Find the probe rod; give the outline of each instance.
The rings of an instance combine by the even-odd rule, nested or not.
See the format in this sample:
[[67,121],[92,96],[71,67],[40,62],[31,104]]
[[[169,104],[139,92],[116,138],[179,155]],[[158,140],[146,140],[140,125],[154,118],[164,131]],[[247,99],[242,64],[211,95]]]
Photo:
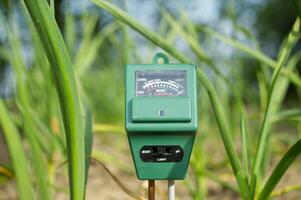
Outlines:
[[173,180],[168,180],[168,200],[175,200],[175,181]]
[[149,180],[148,183],[148,199],[151,200],[155,200],[155,180]]

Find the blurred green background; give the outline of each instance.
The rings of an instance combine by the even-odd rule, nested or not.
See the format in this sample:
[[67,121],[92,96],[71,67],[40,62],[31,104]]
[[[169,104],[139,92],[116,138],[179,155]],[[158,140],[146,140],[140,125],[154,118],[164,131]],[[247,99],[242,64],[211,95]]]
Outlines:
[[[111,2],[121,8],[151,30],[159,34],[196,64],[209,76],[215,86],[227,116],[236,146],[240,149],[239,127],[241,110],[243,105],[248,123],[249,151],[254,155],[261,120],[266,106],[268,85],[273,73],[273,69],[233,43],[237,42],[260,52],[273,59],[277,60],[281,46],[301,11],[300,1],[268,0],[221,1],[217,0],[164,1],[134,0],[115,0]],[[123,129],[124,111],[124,65],[131,63],[150,63],[154,54],[163,50],[139,34],[87,0],[56,0],[54,5],[55,17],[63,36],[73,63],[81,96],[89,102],[93,115],[94,144],[92,155],[107,165],[131,189],[144,195],[146,189],[144,183],[136,181],[126,137]],[[0,23],[0,95],[22,135],[24,119],[21,114],[22,107],[18,98],[16,86],[20,80],[10,54],[15,51],[19,52],[18,57],[25,67],[20,73],[25,77],[30,104],[32,119],[40,135],[38,140],[42,147],[48,168],[47,172],[52,188],[53,199],[66,199],[67,191],[66,169],[57,167],[66,160],[64,132],[52,76],[47,76],[50,67],[33,28],[21,2],[16,0],[1,0],[0,5],[1,18]],[[235,182],[219,136],[217,127],[209,101],[204,89],[199,87],[199,112],[200,126],[187,179],[179,183],[178,199],[238,199],[237,189],[233,188]],[[288,82],[283,87],[274,113],[280,113],[273,126],[263,171],[270,173],[280,157],[301,135],[300,111],[301,91],[295,84]],[[92,164],[87,189],[87,199],[130,199],[99,166]],[[12,166],[0,126],[0,199],[16,199]],[[301,66],[301,43],[299,40],[292,52],[293,73],[300,78]],[[288,177],[279,187],[298,185],[298,176],[300,168],[300,158],[289,173]],[[274,194],[279,199],[301,198],[300,186],[289,194]],[[281,118],[281,111],[295,111],[295,116]],[[167,198],[162,194],[165,189],[163,184],[157,195],[159,199]],[[15,38],[17,45],[13,48],[9,41],[9,37]],[[189,41],[192,37],[197,43],[197,47]],[[9,33],[5,26],[10,27],[13,31]],[[29,146],[24,138],[25,149]],[[171,57],[171,62],[180,62]]]

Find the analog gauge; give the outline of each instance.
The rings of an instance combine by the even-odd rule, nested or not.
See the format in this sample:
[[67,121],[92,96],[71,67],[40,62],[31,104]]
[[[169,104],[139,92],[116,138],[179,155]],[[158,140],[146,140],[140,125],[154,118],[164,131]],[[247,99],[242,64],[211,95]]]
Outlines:
[[186,96],[186,71],[184,70],[148,70],[144,71],[136,71],[136,96]]

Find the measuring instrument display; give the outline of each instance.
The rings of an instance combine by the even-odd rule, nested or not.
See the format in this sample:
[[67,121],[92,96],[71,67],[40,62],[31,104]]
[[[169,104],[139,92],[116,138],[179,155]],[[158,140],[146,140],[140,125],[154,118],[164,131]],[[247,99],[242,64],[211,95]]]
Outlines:
[[184,70],[149,70],[145,71],[136,71],[136,96],[186,96],[187,89],[186,78],[186,71]]

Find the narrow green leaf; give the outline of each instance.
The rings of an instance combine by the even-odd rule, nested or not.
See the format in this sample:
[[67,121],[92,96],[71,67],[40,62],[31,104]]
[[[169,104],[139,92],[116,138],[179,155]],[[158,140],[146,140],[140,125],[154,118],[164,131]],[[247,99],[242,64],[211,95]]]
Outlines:
[[202,71],[198,70],[197,72],[199,82],[200,81],[207,91],[210,99],[219,128],[225,147],[226,150],[228,154],[232,168],[235,173],[239,171],[240,169],[240,165],[237,153],[234,146],[232,139],[224,113],[221,104],[218,99],[219,99],[214,87],[206,76]]
[[268,95],[268,87],[265,80],[264,75],[264,74],[263,70],[259,70],[256,74],[257,76],[259,92],[260,104],[260,112],[264,112],[266,108]]
[[240,190],[240,194],[242,198],[242,199],[247,200],[251,200],[251,195],[250,190],[246,176],[242,170],[238,172],[236,176],[239,178],[237,178],[238,182],[238,186]]
[[53,16],[54,18],[55,16],[55,0],[50,0],[50,9]]
[[250,182],[249,186],[250,184],[250,191],[252,199],[255,199],[255,196],[256,194],[255,195],[257,183],[257,177],[253,174],[251,174]]
[[239,187],[241,191],[242,197],[243,198],[247,197],[243,194],[251,194],[247,187],[243,187],[248,184],[244,178],[239,174],[242,172],[238,156],[233,142],[225,116],[218,96],[216,92],[214,87],[206,76],[202,71],[198,70],[197,73],[198,78],[207,91],[214,111],[215,118],[216,118],[220,133],[222,137],[224,145],[224,147],[227,153],[231,166],[236,178],[239,185],[243,183],[246,183],[240,187]]
[[301,139],[300,139],[292,146],[282,158],[273,171],[271,175],[259,195],[258,200],[265,200],[269,197],[273,190],[277,185],[284,174],[292,163],[297,157],[301,152]]
[[180,11],[181,16],[182,16],[185,23],[186,23],[186,27],[189,34],[190,33],[192,37],[196,40],[198,40],[198,36],[199,36],[198,32],[197,32],[195,24],[194,24],[189,15],[188,11],[182,8]]
[[3,131],[4,137],[6,141],[13,166],[16,179],[17,189],[20,200],[34,199],[33,187],[28,169],[28,164],[26,159],[24,150],[23,150],[20,136],[17,129],[11,119],[6,108],[2,99],[0,99],[0,124]]
[[287,186],[283,188],[278,189],[273,191],[270,196],[273,197],[278,197],[292,192],[301,191],[301,185],[299,184],[297,185],[293,185]]
[[86,104],[85,109],[86,113],[85,120],[85,170],[86,176],[85,174],[86,179],[85,181],[87,185],[87,183],[88,175],[90,163],[90,159],[92,151],[93,139],[93,131],[92,133],[93,120],[92,113],[88,106]]
[[68,48],[70,55],[73,59],[73,55],[75,48],[76,37],[75,22],[75,16],[69,12],[66,12],[64,19],[65,18],[64,36],[67,48]]
[[[284,100],[287,93],[290,82],[288,78],[284,76],[280,76],[278,79],[275,87],[277,88],[277,95],[275,95],[272,101],[273,101],[273,112],[278,112],[278,111],[283,103]],[[295,70],[301,58],[301,51],[299,51],[289,59],[288,60],[286,66],[284,66],[286,70],[291,73],[295,73]],[[281,47],[284,48],[285,48],[285,46]],[[279,53],[280,54],[282,51],[279,52]],[[298,74],[297,72],[296,74]]]
[[247,178],[249,175],[249,164],[248,147],[248,143],[246,127],[246,123],[244,111],[242,111],[241,114],[241,120],[240,124],[241,128],[241,146],[242,152],[243,168],[244,174]]
[[208,64],[216,74],[224,80],[225,80],[225,82],[229,84],[229,82],[228,80],[222,73],[219,69],[214,63],[206,53],[204,49],[199,45],[199,41],[196,39],[185,30],[181,24],[168,13],[165,9],[161,8],[160,9],[161,13],[165,20],[175,29],[176,33],[183,37],[183,38],[188,44],[192,51],[193,51],[200,61],[202,61]]
[[19,42],[19,37],[16,29],[11,30],[7,24],[7,30],[9,39],[9,43],[11,48],[11,54],[10,61],[13,67],[17,80],[17,97],[19,102],[18,106],[20,109],[22,114],[23,124],[25,132],[26,137],[29,142],[32,154],[34,171],[35,171],[37,180],[37,187],[39,191],[40,198],[47,200],[49,199],[49,195],[47,179],[44,173],[46,167],[43,158],[42,151],[37,139],[39,133],[36,128],[34,121],[32,119],[30,107],[30,99],[28,95],[27,81],[26,72],[26,67],[23,58],[21,54],[21,46]]
[[[53,109],[58,107],[58,104],[56,98],[55,90],[51,74],[50,66],[48,61],[42,44],[29,14],[23,2],[23,11],[25,18],[26,23],[31,34],[32,43],[34,48],[35,61],[33,66],[31,67],[31,71],[36,70],[42,73],[43,79],[44,77],[44,82],[40,82],[34,83],[35,77],[30,73],[26,73],[27,79],[29,80],[27,89],[33,86],[36,87],[38,86],[37,90],[41,90],[44,94],[39,97],[44,99],[45,105],[47,110],[44,116],[38,115],[31,113],[33,120],[38,127],[41,132],[45,134],[38,134],[37,138],[44,151],[46,151],[50,157],[53,151],[55,146],[59,147],[61,151],[65,151],[65,148],[61,139],[58,135],[53,133],[48,125],[53,123],[53,120],[58,113],[53,111],[58,109]],[[46,134],[49,142],[45,143],[45,136]],[[47,125],[46,126],[45,121],[42,120],[45,116]],[[62,130],[61,133],[65,133]]]
[[70,193],[71,191],[70,199],[75,200],[80,200],[84,199],[85,183],[85,159],[84,130],[80,106],[80,102],[76,83],[71,61],[66,47],[58,26],[52,14],[47,1],[43,0],[23,0],[30,15],[41,40],[53,73],[60,104],[66,135],[67,150],[68,156],[69,177]]
[[292,120],[301,121],[301,109],[295,108],[297,109],[294,109],[284,110],[275,114],[271,117],[271,121],[274,122],[285,120]]
[[200,46],[198,41],[189,34],[186,31],[180,23],[175,19],[164,9],[160,7],[160,11],[163,17],[176,31],[179,35],[183,37],[188,44],[192,50],[197,56],[199,60],[203,61],[206,63],[211,63],[211,61],[207,54],[206,54],[204,49]]
[[119,27],[116,23],[112,23],[107,25],[98,33],[95,36],[90,33],[85,34],[84,38],[81,42],[79,49],[76,54],[74,60],[74,65],[76,73],[79,77],[80,77],[85,74],[86,71],[91,67],[93,62],[98,58],[99,49],[101,46],[106,37],[107,37],[111,34],[116,31]]
[[275,88],[276,82],[282,68],[285,64],[290,53],[294,45],[298,39],[297,35],[299,31],[300,27],[300,20],[298,17],[295,22],[292,30],[290,33],[280,54],[276,69],[273,74],[269,89],[268,103],[266,109],[258,141],[257,149],[253,167],[253,173],[256,177],[257,176],[259,175],[259,171],[263,160],[265,147],[266,146],[267,138],[271,123],[270,117],[272,113],[273,105],[272,101],[274,97],[275,94],[276,96]]
[[[259,61],[265,64],[269,67],[276,69],[278,65],[276,61],[270,58],[264,54],[259,51],[239,42],[230,38],[228,38],[208,27],[199,27],[198,30],[202,31],[216,38],[221,41],[238,49],[244,52],[253,57]],[[281,74],[282,74],[289,78],[293,84],[294,83],[298,88],[301,88],[301,81],[300,77],[295,74],[290,72],[285,69],[281,70]]]
[[103,0],[92,0],[92,2],[99,6],[107,11],[115,17],[122,22],[126,24],[141,34],[155,44],[159,46],[168,53],[175,57],[177,59],[182,62],[187,63],[189,62],[189,59],[178,51],[173,45],[167,42],[166,41],[166,40],[156,33],[151,31],[146,27],[138,21],[119,8],[110,3]]

